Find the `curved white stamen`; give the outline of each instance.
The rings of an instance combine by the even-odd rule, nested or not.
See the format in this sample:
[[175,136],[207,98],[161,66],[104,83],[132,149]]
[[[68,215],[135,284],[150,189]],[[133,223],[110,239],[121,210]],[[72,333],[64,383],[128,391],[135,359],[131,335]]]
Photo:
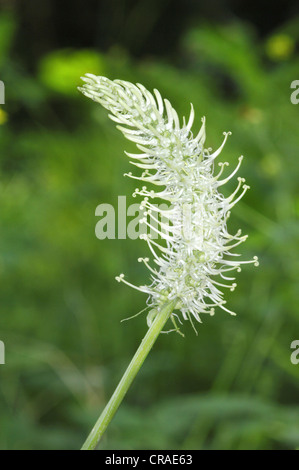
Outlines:
[[240,156],[238,160],[238,163],[235,169],[234,170],[228,177],[221,181],[218,181],[218,186],[221,186],[227,182],[236,174],[240,167],[243,159],[243,156]]
[[191,102],[191,109],[189,119],[187,125],[184,127],[186,127],[186,131],[189,133],[192,127],[194,120],[195,115],[194,108]]

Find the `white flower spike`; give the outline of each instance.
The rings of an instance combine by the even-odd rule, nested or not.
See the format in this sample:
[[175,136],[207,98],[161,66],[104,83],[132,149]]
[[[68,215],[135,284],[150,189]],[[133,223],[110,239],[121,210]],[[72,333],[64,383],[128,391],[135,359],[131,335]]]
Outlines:
[[[228,177],[220,178],[228,162],[220,163],[220,172],[214,176],[214,161],[220,153],[230,133],[224,133],[223,143],[214,153],[204,148],[205,136],[205,118],[198,133],[195,138],[191,131],[194,119],[194,112],[192,104],[189,119],[180,125],[178,116],[168,100],[162,98],[158,90],[154,90],[154,96],[142,85],[119,80],[112,81],[104,77],[87,74],[82,78],[85,83],[79,90],[88,97],[99,103],[110,112],[109,117],[118,123],[118,127],[128,140],[135,142],[141,154],[127,154],[132,160],[132,164],[142,169],[141,176],[134,175],[130,172],[126,176],[157,186],[157,192],[144,186],[133,193],[143,197],[140,207],[145,210],[142,222],[158,233],[161,239],[160,244],[148,235],[140,236],[147,242],[153,256],[154,267],[150,266],[148,258],[139,258],[151,272],[151,284],[146,286],[135,286],[126,281],[123,274],[115,279],[148,294],[147,304],[154,309],[148,315],[147,320],[150,327],[156,313],[166,301],[176,300],[175,310],[180,310],[183,318],[192,322],[191,314],[199,323],[201,314],[207,313],[213,316],[215,307],[219,307],[233,315],[236,313],[226,309],[221,288],[236,289],[235,278],[226,276],[229,271],[240,270],[243,263],[259,264],[256,256],[251,261],[238,261],[235,257],[240,255],[230,252],[237,246],[246,240],[247,236],[241,236],[240,229],[234,236],[228,233],[226,224],[231,209],[243,196],[249,187],[243,178],[239,178],[236,190],[227,199],[219,192],[219,188],[233,177],[239,169],[243,157],[239,157],[239,163],[235,169]],[[167,202],[169,209],[163,210],[151,202],[155,197]],[[177,316],[173,312],[172,321]]]

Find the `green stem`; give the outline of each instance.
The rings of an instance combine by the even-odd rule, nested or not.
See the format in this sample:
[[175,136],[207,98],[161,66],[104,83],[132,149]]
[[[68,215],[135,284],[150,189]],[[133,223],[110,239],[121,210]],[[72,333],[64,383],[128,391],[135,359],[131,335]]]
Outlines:
[[165,324],[172,312],[176,301],[172,301],[164,304],[147,332],[134,356],[112,396],[86,440],[81,449],[82,450],[91,450],[95,449],[106,429],[112,419],[123,399],[130,386],[138,372]]

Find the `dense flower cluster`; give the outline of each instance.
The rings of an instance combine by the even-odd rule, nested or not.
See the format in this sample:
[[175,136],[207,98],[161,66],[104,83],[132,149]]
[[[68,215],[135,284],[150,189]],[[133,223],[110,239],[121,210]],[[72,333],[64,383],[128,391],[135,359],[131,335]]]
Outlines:
[[[151,272],[151,284],[146,286],[132,286],[121,274],[117,279],[149,295],[147,304],[157,310],[168,300],[176,299],[176,309],[181,311],[183,318],[192,321],[191,315],[200,322],[200,314],[205,313],[214,314],[214,308],[218,306],[229,313],[235,314],[226,308],[222,290],[226,288],[233,290],[236,285],[229,272],[236,270],[240,272],[242,263],[258,263],[256,257],[249,261],[240,261],[237,254],[230,251],[248,238],[242,235],[240,229],[234,236],[228,233],[226,224],[232,208],[242,197],[248,188],[243,178],[238,178],[238,183],[234,192],[227,199],[219,192],[219,188],[232,178],[238,170],[242,160],[241,156],[237,166],[229,176],[222,178],[223,170],[228,163],[220,163],[220,172],[214,176],[214,161],[220,153],[230,133],[225,133],[222,145],[214,153],[204,148],[205,136],[205,122],[204,118],[199,133],[194,137],[191,131],[194,119],[194,112],[192,104],[188,122],[183,118],[181,125],[178,116],[168,100],[162,98],[156,89],[152,95],[144,86],[120,80],[113,80],[88,74],[82,79],[86,82],[80,89],[84,95],[98,102],[110,112],[109,116],[128,139],[136,143],[140,153],[136,154],[128,154],[133,165],[143,171],[140,176],[130,173],[126,176],[142,181],[145,185],[135,190],[134,196],[142,196],[141,206],[144,210],[143,223],[160,235],[159,243],[149,235],[143,234],[142,238],[147,242],[153,257],[153,265],[149,265],[149,258],[139,258]],[[157,199],[168,202],[168,209],[161,209],[152,201]],[[148,189],[148,184],[155,185],[158,190]],[[148,324],[152,321],[151,314],[148,315]]]

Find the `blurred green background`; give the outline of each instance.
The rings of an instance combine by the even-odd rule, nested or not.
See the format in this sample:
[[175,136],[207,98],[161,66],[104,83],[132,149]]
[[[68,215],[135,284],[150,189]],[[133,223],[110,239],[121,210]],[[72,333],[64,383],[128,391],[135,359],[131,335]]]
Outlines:
[[[121,136],[102,108],[76,92],[82,74],[89,72],[142,83],[151,90],[155,87],[172,102],[180,116],[188,114],[191,101],[195,107],[198,128],[203,114],[207,119],[207,146],[217,148],[222,140],[222,131],[233,131],[220,158],[234,166],[242,153],[245,157],[240,173],[252,188],[231,215],[230,230],[241,227],[250,237],[241,248],[244,260],[258,254],[261,267],[246,266],[238,277],[238,288],[228,296],[229,308],[239,313],[237,318],[218,310],[213,318],[204,318],[196,337],[189,323],[184,324],[185,339],[175,334],[161,335],[102,442],[101,449],[294,449],[299,447],[299,366],[290,362],[290,343],[299,338],[298,294],[299,264],[298,249],[299,107],[290,103],[290,83],[299,78],[299,21],[294,2],[280,3],[282,10],[262,11],[258,7],[266,2],[251,2],[246,11],[238,1],[182,2],[117,1],[63,2],[0,1],[0,78],[5,84],[5,104],[0,107],[0,338],[6,345],[6,364],[0,366],[0,449],[78,449],[110,396],[146,330],[145,315],[121,324],[121,320],[144,308],[146,297],[116,282],[114,277],[123,271],[133,283],[147,282],[148,272],[136,259],[148,253],[144,242],[128,240],[98,240],[95,235],[95,207],[101,203],[117,204],[117,195],[128,195],[129,201],[136,184],[122,175],[130,166],[122,151],[135,148]],[[226,195],[235,187],[232,181],[224,190]]]

